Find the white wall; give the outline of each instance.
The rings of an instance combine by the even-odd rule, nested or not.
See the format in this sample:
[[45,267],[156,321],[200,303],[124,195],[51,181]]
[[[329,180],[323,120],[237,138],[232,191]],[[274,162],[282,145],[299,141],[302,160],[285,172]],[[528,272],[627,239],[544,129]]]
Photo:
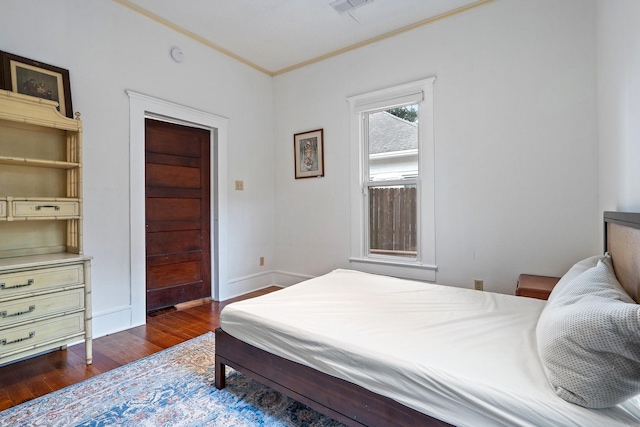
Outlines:
[[598,0],[598,74],[600,165],[600,211],[613,210],[640,212],[640,24],[640,3],[636,0]]
[[[229,282],[221,292],[222,299],[271,283],[273,277],[284,285],[340,267],[349,268],[349,110],[346,97],[437,75],[435,86],[437,282],[471,288],[474,279],[484,279],[486,290],[513,293],[518,273],[561,275],[574,261],[600,251],[599,233],[602,209],[638,208],[638,126],[638,80],[638,29],[632,25],[639,8],[635,0],[591,0],[502,0],[387,40],[272,79],[112,2],[29,0],[29,9],[39,13],[24,13],[24,0],[3,1],[0,49],[70,69],[74,109],[83,113],[85,136],[85,250],[93,257],[94,313],[101,328],[94,328],[96,337],[126,327],[127,318],[111,326],[98,321],[130,304],[129,241],[129,102],[127,89],[229,118],[228,147],[228,236]],[[325,178],[298,180],[293,179],[293,133],[319,128],[325,129]],[[186,55],[182,65],[171,61],[169,49],[179,45]],[[597,88],[601,99],[599,164]],[[233,190],[234,180],[244,180],[243,192]],[[259,256],[266,257],[266,267],[258,267]]]
[[[272,78],[235,61],[111,1],[50,0],[8,0],[2,2],[2,24],[0,28],[0,50],[69,69],[74,111],[81,111],[84,127],[85,253],[93,257],[93,287],[94,337],[130,326],[130,319],[109,317],[110,313],[125,312],[130,303],[131,284],[129,257],[129,99],[124,90],[131,90],[217,115],[229,118],[228,137],[228,247],[220,249],[227,252],[229,283],[221,286],[222,299],[271,283],[274,258],[272,247],[273,233],[273,201],[274,194],[272,141],[274,116],[273,111]],[[185,54],[185,62],[178,64],[172,60],[169,53],[172,46],[180,46]],[[244,192],[236,191],[232,188],[235,180],[244,180]],[[266,267],[259,267],[259,256],[266,256]]]
[[[472,288],[473,279],[482,279],[486,290],[513,294],[519,273],[561,275],[576,261],[599,251],[598,160],[596,83],[596,2],[579,0],[514,0],[497,2],[275,78],[276,137],[275,142],[275,174],[276,196],[275,248],[279,280],[286,284],[339,267],[352,268],[349,264],[349,114],[347,97],[436,75],[435,92],[436,225],[437,283]],[[293,179],[292,134],[322,127],[325,133],[325,178],[298,180]]]

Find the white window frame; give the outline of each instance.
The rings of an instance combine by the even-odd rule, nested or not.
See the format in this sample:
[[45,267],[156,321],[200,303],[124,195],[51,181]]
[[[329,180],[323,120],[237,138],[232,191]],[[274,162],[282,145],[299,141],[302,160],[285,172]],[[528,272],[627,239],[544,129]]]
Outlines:
[[[437,268],[435,253],[435,172],[434,109],[434,90],[435,76],[422,80],[347,98],[350,105],[351,200],[351,251],[350,262],[359,269],[375,273],[435,282]],[[368,244],[368,210],[364,175],[368,172],[368,151],[365,146],[367,142],[363,124],[364,113],[389,109],[412,104],[418,104],[419,175],[416,182],[418,191],[418,253],[416,259],[402,259],[398,257],[369,255]],[[391,181],[379,181],[380,185],[389,185]]]

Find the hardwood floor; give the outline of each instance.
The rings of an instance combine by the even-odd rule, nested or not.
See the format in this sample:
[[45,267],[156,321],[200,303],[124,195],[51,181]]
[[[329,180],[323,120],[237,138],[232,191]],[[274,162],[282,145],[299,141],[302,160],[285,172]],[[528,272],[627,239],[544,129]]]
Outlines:
[[84,344],[74,345],[63,351],[56,351],[0,367],[0,411],[68,386],[121,366],[216,329],[219,325],[220,310],[230,302],[250,298],[280,289],[276,287],[271,287],[234,299],[222,302],[213,301],[181,310],[171,309],[160,311],[147,316],[147,324],[95,339],[93,343],[93,364],[86,366],[84,356]]

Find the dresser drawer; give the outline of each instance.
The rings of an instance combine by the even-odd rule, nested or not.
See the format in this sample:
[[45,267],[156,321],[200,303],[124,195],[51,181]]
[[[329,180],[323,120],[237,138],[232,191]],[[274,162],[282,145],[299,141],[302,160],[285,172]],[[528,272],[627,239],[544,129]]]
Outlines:
[[20,217],[36,218],[40,217],[75,217],[79,216],[79,202],[75,201],[13,201],[13,217]]
[[84,288],[79,288],[50,294],[10,301],[11,302],[0,303],[0,330],[15,324],[27,322],[39,318],[82,310],[84,307]]
[[7,202],[5,201],[0,201],[0,218],[5,218],[7,215]]
[[43,292],[57,288],[67,286],[82,284],[84,275],[82,263],[72,265],[11,273],[0,274],[0,300],[9,297],[15,298],[23,294],[28,295],[37,292]]
[[0,331],[0,364],[5,357],[28,350],[49,345],[58,341],[61,342],[75,337],[79,337],[78,339],[84,335],[84,311],[67,315],[5,330]]

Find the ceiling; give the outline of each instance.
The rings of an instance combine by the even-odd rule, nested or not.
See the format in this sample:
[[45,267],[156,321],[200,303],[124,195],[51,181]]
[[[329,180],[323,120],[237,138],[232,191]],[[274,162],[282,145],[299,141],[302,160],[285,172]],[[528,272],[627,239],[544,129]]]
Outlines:
[[330,5],[336,0],[113,0],[118,3],[239,60],[267,74],[276,75],[379,40],[489,2],[494,0],[375,0],[344,13],[339,13]]

